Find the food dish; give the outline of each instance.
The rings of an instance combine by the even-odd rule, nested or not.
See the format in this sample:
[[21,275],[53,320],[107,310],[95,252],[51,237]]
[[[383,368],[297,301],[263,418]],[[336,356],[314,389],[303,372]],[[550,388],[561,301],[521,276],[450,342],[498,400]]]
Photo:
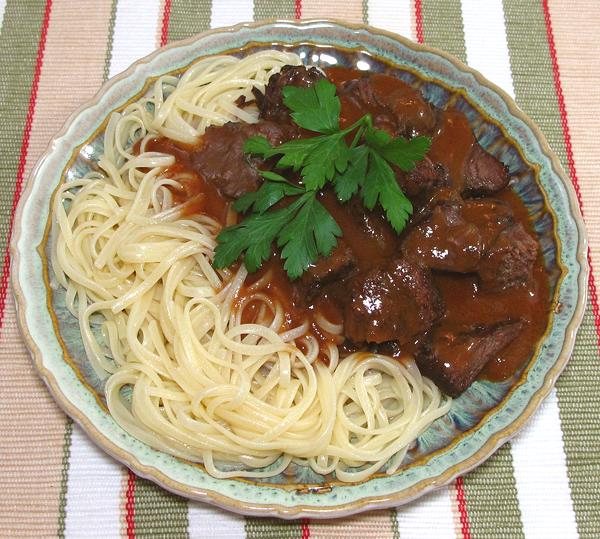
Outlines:
[[[411,458],[409,458],[408,467],[406,470],[394,477],[398,478],[400,482],[408,480],[409,482],[415,480],[414,471],[421,470],[416,473],[423,473],[427,474],[430,470],[432,472],[431,465],[436,459],[440,455],[445,452],[443,450],[442,453],[437,454],[433,457],[428,460],[429,466],[419,466],[419,463],[417,462],[412,465],[410,463]],[[511,380],[510,384],[497,384],[493,385],[493,387],[482,384],[485,389],[483,393],[481,393],[481,387],[478,386],[477,390],[480,391],[479,397],[485,400],[491,398],[491,403],[495,399],[500,398],[501,401],[508,389],[511,385],[515,384],[515,380]],[[540,240],[545,250],[548,248],[549,254],[544,253],[546,262],[549,268],[552,268],[553,259],[552,257],[557,255],[557,251],[555,250],[553,255],[552,252],[553,243],[556,239],[549,236],[545,236],[549,239],[549,243],[544,243],[544,234],[547,234],[547,230],[543,228],[548,226],[547,219],[545,222],[543,219],[538,223],[535,224],[540,226],[536,228],[536,232],[540,233],[541,238]],[[424,87],[424,91],[429,91],[429,95],[438,100],[442,101],[449,98],[448,91],[443,84],[430,82],[425,84],[429,86]],[[504,143],[507,153],[511,165],[519,164],[519,163],[523,166],[523,170],[524,176],[528,171],[531,175],[531,168],[527,171],[525,170],[526,164],[519,153],[514,151],[514,147],[512,147],[512,153],[511,150],[510,143]],[[424,456],[432,451],[436,447],[426,447],[428,440],[427,441],[428,436],[424,435],[420,441],[417,448],[410,457],[415,458],[420,453]],[[570,251],[575,254],[575,260],[578,254],[578,248],[581,244],[577,242],[574,244],[568,245],[567,236],[561,237],[559,232],[558,242],[559,240],[563,249],[559,254],[562,256],[569,249],[564,249],[565,246],[575,250]],[[485,117],[483,117],[483,124],[488,130],[486,134],[492,137],[496,137],[497,139],[501,139],[504,135],[501,130],[498,130],[496,124],[496,130],[494,130],[494,123],[487,121]],[[332,28],[335,27],[335,31],[343,32],[340,28],[335,25],[331,26],[324,25],[319,27],[318,23],[313,23],[316,25],[311,29],[315,34],[318,43],[319,37],[319,32],[330,33]],[[468,99],[463,99],[464,103],[462,104],[469,113],[470,115],[469,120],[474,122],[478,122],[477,114],[480,114],[478,110],[474,108],[469,109],[468,107],[471,106],[472,108],[472,102],[468,100],[474,98],[470,95]],[[351,499],[354,494],[360,496],[360,489],[347,489],[346,489],[337,485],[333,487],[337,496],[342,496],[342,492],[344,496],[350,496]],[[569,272],[563,272],[567,275],[564,274],[561,276],[562,280],[558,280],[558,275],[552,286],[557,290],[560,288],[559,292],[563,292],[565,290],[561,287],[568,278],[569,278]],[[385,478],[378,477],[373,480],[369,481],[369,482],[373,488],[376,483],[380,488],[383,484],[387,486],[384,488],[390,488],[391,485],[385,481]],[[351,57],[352,53],[344,52],[340,50],[336,50],[335,53],[338,57],[344,61],[348,61],[349,57]],[[406,49],[402,51],[406,54],[401,61],[405,62],[410,59],[411,51],[411,47],[405,44],[400,43],[401,47],[402,45]],[[493,417],[488,417],[480,426],[484,431],[486,427],[489,428],[493,423]],[[284,25],[280,30],[282,34],[286,34],[294,31],[289,28],[293,28],[295,26],[288,26]],[[561,220],[566,216],[558,214],[557,219],[557,227],[560,233],[561,225]],[[551,206],[554,208],[560,205],[561,201],[557,199],[551,199]],[[359,53],[354,53],[356,55],[352,61],[356,61],[360,59],[360,61],[365,61],[363,56]],[[554,185],[544,185],[544,189],[545,187],[552,196],[552,189],[557,187]],[[452,421],[455,426],[460,423],[460,420],[465,418],[459,418],[453,417]],[[532,184],[525,180],[523,184],[528,184],[527,187],[533,189],[531,190],[536,190],[536,186]],[[468,432],[466,435],[461,437],[461,443],[470,438]],[[364,39],[367,43],[369,40],[369,32],[367,32],[365,36],[361,36],[361,39]],[[570,313],[565,313],[571,317],[567,319],[571,320],[574,317],[575,311],[571,311]],[[378,36],[378,42],[380,43],[385,41],[385,36]],[[540,202],[538,198],[536,203],[536,198],[537,194],[533,193],[533,204]],[[513,117],[508,118],[506,124],[502,125],[508,125],[509,130],[511,126],[510,123]],[[515,131],[510,133],[516,138],[517,140],[520,134]],[[403,70],[408,77],[411,75],[410,70],[407,68]],[[456,444],[454,447],[450,447],[446,453],[451,455],[452,449],[456,449]],[[565,228],[563,225],[563,234],[569,230],[568,224]],[[529,150],[524,145],[519,149],[523,149],[526,153]],[[541,356],[536,356],[536,366],[539,366],[538,360],[539,360]],[[279,496],[280,499],[284,499],[287,497],[284,493]],[[541,161],[543,161],[543,157],[540,159],[540,155],[536,154],[535,157]],[[562,315],[564,311],[564,308],[555,319],[554,321]],[[411,490],[410,489],[404,492],[405,498],[403,499],[407,499],[406,494]],[[515,391],[513,391],[508,397],[514,397]],[[471,425],[473,425],[473,419],[477,420],[479,418],[471,418]],[[264,492],[270,492],[272,488],[261,491]],[[395,488],[394,493],[398,493],[397,484]],[[370,501],[365,503],[373,503],[373,498],[370,498]],[[489,410],[489,405],[490,401],[485,402]],[[398,501],[400,499],[397,495],[394,501]],[[368,59],[373,62],[377,60],[369,58]],[[469,398],[473,399],[473,394],[472,392]],[[440,433],[439,428],[435,434],[436,435]],[[571,227],[571,234],[573,231],[575,227]],[[280,514],[286,511],[282,511],[278,508]],[[326,53],[331,57],[330,51]],[[487,143],[489,146],[490,141],[488,138]],[[330,39],[332,38],[331,33],[328,37]],[[444,74],[442,74],[440,79],[443,79]],[[368,42],[365,46],[368,48],[369,44]],[[574,265],[572,268],[570,265],[569,269],[574,269]],[[483,86],[484,94],[486,88]],[[551,166],[549,171],[553,172]],[[481,115],[478,121],[482,120]],[[527,195],[527,193],[518,193],[521,194]],[[323,57],[327,54],[323,52]],[[466,71],[465,70],[464,73],[471,74]],[[578,276],[581,276],[581,272],[579,272]],[[562,326],[562,330],[564,330],[565,326]],[[555,361],[552,365],[553,367],[556,363]],[[527,378],[527,382],[530,382],[529,378]],[[444,428],[445,428],[442,424],[442,432]],[[571,279],[575,276],[570,275]],[[243,34],[243,28],[240,34]],[[323,39],[323,36],[321,35],[320,39]],[[548,166],[548,161],[546,161],[546,165]],[[549,371],[550,365],[547,365]],[[439,443],[439,440],[433,443]],[[531,199],[527,202],[531,203]],[[557,288],[557,283],[560,285]],[[465,462],[469,459],[465,459],[464,462]],[[429,470],[424,469],[429,467]],[[495,390],[497,393],[493,394]],[[479,96],[477,99],[481,99]],[[488,109],[486,112],[490,112]],[[542,205],[543,203],[543,197],[542,199]],[[538,378],[538,384],[540,381]],[[437,462],[441,462],[438,459]],[[297,471],[296,473],[302,473]],[[354,493],[350,492],[354,490]],[[312,492],[309,496],[312,496]],[[288,500],[291,499],[288,496]],[[388,503],[389,501],[392,499],[388,499]],[[532,207],[530,203],[530,208]],[[500,409],[503,407],[501,405]],[[467,423],[469,420],[467,418]],[[290,502],[288,501],[288,506]],[[431,485],[431,482],[428,484]],[[87,149],[88,147],[84,148]],[[543,177],[542,182],[543,184]],[[563,203],[564,205],[564,198]],[[539,194],[539,188],[538,191]],[[513,402],[514,405],[514,399]]]

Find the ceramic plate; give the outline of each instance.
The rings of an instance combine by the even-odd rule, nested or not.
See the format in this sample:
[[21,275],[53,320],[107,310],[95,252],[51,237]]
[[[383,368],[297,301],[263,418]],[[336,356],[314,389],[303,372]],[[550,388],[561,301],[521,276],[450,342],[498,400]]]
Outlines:
[[[400,505],[443,485],[482,462],[522,427],[550,390],[572,352],[575,334],[584,312],[587,278],[586,241],[574,192],[538,128],[516,106],[508,95],[451,56],[378,29],[332,21],[276,22],[239,25],[214,31],[168,46],[143,59],[104,85],[95,98],[72,115],[34,170],[19,207],[12,247],[14,287],[22,330],[38,371],[61,406],[104,450],[139,474],[178,494],[224,507],[238,513],[289,518],[343,516],[369,509]],[[554,300],[548,328],[529,364],[511,379],[501,383],[478,381],[452,403],[451,411],[422,434],[407,455],[400,470],[391,476],[381,474],[359,484],[341,484],[331,477],[322,477],[298,465],[269,480],[214,479],[200,466],[151,449],[122,430],[107,413],[99,381],[87,364],[77,323],[64,307],[64,291],[57,286],[47,262],[52,237],[49,212],[52,195],[60,183],[76,178],[93,168],[103,149],[103,133],[108,115],[143,95],[155,78],[169,72],[179,72],[201,57],[225,52],[242,55],[266,46],[295,51],[307,62],[325,67],[332,64],[392,73],[419,89],[427,99],[440,108],[452,104],[465,113],[481,145],[508,165],[513,178],[511,186],[526,203],[541,245]]]

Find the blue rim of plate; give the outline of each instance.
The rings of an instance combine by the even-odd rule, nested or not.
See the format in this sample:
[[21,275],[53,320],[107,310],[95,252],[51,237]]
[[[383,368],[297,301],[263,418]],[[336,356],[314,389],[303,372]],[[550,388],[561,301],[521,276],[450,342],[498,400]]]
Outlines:
[[[308,20],[304,21],[265,21],[209,31],[189,39],[171,44],[136,62],[124,72],[105,83],[95,97],[72,114],[33,170],[18,206],[11,245],[13,286],[21,329],[39,373],[57,402],[87,433],[105,451],[140,475],[179,495],[213,504],[238,513],[286,518],[327,518],[344,516],[367,510],[403,504],[447,483],[484,461],[499,447],[520,430],[551,389],[571,354],[577,329],[583,317],[587,294],[587,241],[574,189],[540,131],[507,94],[474,70],[442,51],[414,43],[400,36],[368,26],[332,20]],[[476,89],[478,102],[484,101],[496,111],[528,160],[539,168],[542,190],[551,204],[559,247],[557,255],[562,271],[555,298],[562,308],[552,314],[550,326],[535,356],[502,402],[488,413],[476,427],[463,434],[451,445],[391,476],[378,476],[360,484],[336,485],[332,488],[303,488],[301,484],[280,486],[209,477],[200,467],[151,449],[120,429],[64,358],[64,351],[54,331],[47,287],[43,277],[46,264],[42,248],[31,249],[45,242],[49,202],[73,153],[99,129],[107,114],[141,91],[149,78],[180,69],[200,57],[240,47],[250,42],[299,44],[308,41],[312,44],[358,48],[401,65],[412,60],[419,66],[428,57],[437,61],[435,75],[449,86],[471,92]],[[84,122],[91,122],[94,128],[82,129]]]

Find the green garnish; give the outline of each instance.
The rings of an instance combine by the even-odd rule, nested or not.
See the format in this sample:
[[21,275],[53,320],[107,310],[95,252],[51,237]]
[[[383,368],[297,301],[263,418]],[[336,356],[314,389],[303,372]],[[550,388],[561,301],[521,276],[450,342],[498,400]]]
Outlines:
[[[380,203],[389,222],[398,234],[403,230],[412,212],[412,205],[400,188],[390,164],[408,173],[424,157],[431,144],[431,138],[420,136],[409,140],[402,137],[392,137],[384,131],[374,128],[370,115],[366,115],[344,130],[339,129],[341,104],[334,85],[325,78],[310,88],[288,86],[283,89],[284,103],[291,112],[292,119],[300,127],[318,133],[315,137],[290,141],[274,147],[263,136],[254,136],[245,141],[244,152],[261,156],[266,159],[279,156],[275,169],[299,171],[302,181],[298,185],[288,182],[282,175],[269,171],[260,171],[265,181],[257,191],[244,195],[233,204],[237,212],[248,214],[239,224],[223,229],[218,236],[213,265],[216,269],[232,265],[244,252],[244,264],[250,272],[256,271],[271,255],[271,247],[274,241],[280,249],[285,269],[290,279],[297,279],[320,256],[328,256],[335,247],[342,232],[332,216],[317,199],[318,192],[328,183],[332,184],[339,201],[343,203],[358,193],[367,209],[372,209]],[[296,198],[284,208],[272,208],[285,197]],[[354,132],[352,143],[348,145],[345,137]]]

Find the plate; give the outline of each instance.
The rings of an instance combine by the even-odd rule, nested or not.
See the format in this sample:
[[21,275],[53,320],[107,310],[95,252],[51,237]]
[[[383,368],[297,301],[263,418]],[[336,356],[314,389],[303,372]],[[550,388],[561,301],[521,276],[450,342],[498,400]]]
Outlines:
[[[587,245],[575,193],[539,129],[517,107],[510,97],[482,76],[442,51],[419,45],[391,33],[366,26],[323,20],[295,22],[281,21],[246,24],[212,31],[164,48],[133,64],[128,70],[107,82],[96,96],[72,115],[34,169],[18,208],[12,245],[13,283],[21,327],[36,367],[59,404],[105,451],[139,474],[175,493],[244,514],[296,518],[329,518],[403,504],[447,483],[484,461],[523,426],[550,390],[572,352],[576,330],[583,316],[587,286]],[[52,242],[50,207],[52,197],[59,183],[79,177],[94,167],[102,151],[103,133],[109,113],[142,96],[159,75],[179,72],[201,57],[223,53],[245,54],[267,46],[295,51],[307,62],[325,67],[334,64],[377,71],[388,70],[417,88],[439,108],[451,103],[465,113],[481,145],[509,166],[515,190],[528,207],[542,250],[554,300],[548,328],[528,365],[511,379],[501,383],[478,381],[453,402],[451,410],[418,438],[399,471],[392,475],[379,474],[361,483],[345,484],[316,474],[306,467],[292,465],[285,472],[268,480],[214,479],[200,466],[152,449],[123,431],[107,412],[98,378],[87,364],[76,320],[64,308],[64,295],[48,267],[49,246]]]

